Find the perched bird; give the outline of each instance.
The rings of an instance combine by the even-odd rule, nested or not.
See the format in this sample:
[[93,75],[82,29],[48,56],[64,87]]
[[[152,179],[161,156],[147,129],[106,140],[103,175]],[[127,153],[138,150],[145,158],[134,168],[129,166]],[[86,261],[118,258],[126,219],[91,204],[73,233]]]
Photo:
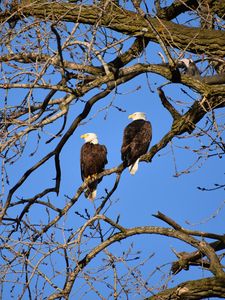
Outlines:
[[128,118],[134,120],[129,124],[128,124],[124,130],[122,147],[121,148],[121,156],[124,166],[127,167],[128,165],[130,174],[134,175],[138,169],[138,165],[140,156],[146,153],[152,138],[152,129],[150,121],[146,121],[146,117],[145,113],[141,112],[136,112],[128,116]]
[[[105,146],[103,145],[98,144],[98,139],[96,134],[94,133],[87,133],[82,135],[81,134],[81,138],[85,140],[85,144],[82,146],[80,154],[80,160],[81,176],[83,181],[93,178],[94,179],[97,175],[103,171],[104,171],[104,168],[108,161],[107,160],[107,150]],[[101,178],[89,183],[85,192],[85,197],[92,201],[95,199],[97,192],[97,187],[98,183],[103,179]]]
[[184,70],[184,74],[191,76],[200,76],[200,72],[197,67],[193,60],[192,59],[188,59],[184,58],[178,61],[178,67],[183,69]]

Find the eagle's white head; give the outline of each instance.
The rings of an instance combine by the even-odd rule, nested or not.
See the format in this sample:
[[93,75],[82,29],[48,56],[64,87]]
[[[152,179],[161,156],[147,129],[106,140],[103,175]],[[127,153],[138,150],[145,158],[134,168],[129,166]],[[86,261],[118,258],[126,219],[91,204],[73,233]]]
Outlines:
[[146,114],[143,112],[136,112],[134,113],[129,115],[128,118],[134,120],[140,120],[138,119],[146,120]]
[[192,59],[188,59],[185,58],[181,59],[178,61],[184,64],[186,68],[189,68],[191,62],[192,64],[193,62],[193,60]]
[[93,144],[98,144],[98,139],[96,134],[94,133],[86,133],[80,136],[80,137],[86,141],[84,142],[89,142]]

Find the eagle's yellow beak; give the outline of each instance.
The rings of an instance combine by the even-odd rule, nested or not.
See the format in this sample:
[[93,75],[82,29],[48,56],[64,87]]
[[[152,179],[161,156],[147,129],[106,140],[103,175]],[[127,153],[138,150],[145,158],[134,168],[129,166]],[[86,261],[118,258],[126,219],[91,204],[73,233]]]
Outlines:
[[128,119],[133,119],[134,115],[135,114],[130,114],[128,117]]
[[87,135],[88,134],[84,134],[80,136],[81,139],[85,139]]

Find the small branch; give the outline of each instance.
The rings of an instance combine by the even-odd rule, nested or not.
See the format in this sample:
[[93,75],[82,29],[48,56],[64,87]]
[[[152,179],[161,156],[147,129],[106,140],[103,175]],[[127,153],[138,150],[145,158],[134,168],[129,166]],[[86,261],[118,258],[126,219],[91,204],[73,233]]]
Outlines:
[[109,192],[105,198],[102,202],[100,206],[97,208],[95,213],[96,215],[100,213],[104,207],[108,200],[112,195],[117,188],[118,185],[121,177],[122,171],[118,171],[120,172],[117,172],[116,180],[114,185],[110,192]]
[[56,38],[58,51],[60,59],[61,65],[63,72],[63,76],[65,80],[66,78],[66,73],[67,71],[64,66],[64,62],[63,57],[61,43],[61,38],[58,32],[52,23],[51,28],[52,32],[55,34]]
[[163,105],[170,113],[174,120],[176,120],[180,118],[181,116],[179,112],[178,114],[178,112],[171,104],[167,99],[162,89],[160,88],[157,89],[157,90],[160,98]]
[[64,115],[63,122],[61,129],[51,138],[45,142],[47,144],[51,142],[53,142],[51,141],[58,137],[60,137],[61,134],[65,128],[67,121],[67,113]]
[[165,42],[161,36],[160,35],[158,31],[151,21],[151,17],[150,19],[140,7],[140,5],[139,1],[135,0],[132,0],[132,2],[135,8],[140,15],[140,16],[144,18],[145,22],[146,22],[148,27],[150,28],[152,32],[155,36],[159,44],[162,48],[164,52],[167,57],[169,64],[172,68],[175,68],[175,63],[167,47]]
[[182,230],[182,227],[173,220],[165,215],[159,211],[158,210],[157,214],[155,214],[151,215],[165,222],[171,226],[175,229],[178,230]]

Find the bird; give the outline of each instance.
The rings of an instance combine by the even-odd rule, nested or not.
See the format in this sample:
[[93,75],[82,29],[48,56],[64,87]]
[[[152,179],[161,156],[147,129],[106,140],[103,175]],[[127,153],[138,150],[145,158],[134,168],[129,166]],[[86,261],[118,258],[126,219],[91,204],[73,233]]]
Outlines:
[[200,72],[197,67],[193,60],[192,59],[188,59],[184,58],[178,61],[178,67],[183,69],[184,70],[184,74],[191,76],[200,76]]
[[[93,179],[100,173],[104,171],[104,166],[108,163],[107,158],[107,149],[105,145],[100,145],[98,142],[98,136],[94,133],[86,133],[80,136],[85,142],[81,148],[80,155],[80,161],[81,177],[84,182],[91,178]],[[100,178],[88,184],[85,193],[85,197],[92,201],[96,198],[97,192],[97,185],[101,182],[102,178]]]
[[144,112],[136,112],[129,115],[128,118],[134,120],[124,128],[123,139],[121,150],[121,158],[123,162],[123,167],[129,167],[129,171],[131,175],[134,175],[138,169],[138,165],[140,157],[147,152],[150,143],[152,138],[152,127],[150,122],[146,120],[146,116]]

